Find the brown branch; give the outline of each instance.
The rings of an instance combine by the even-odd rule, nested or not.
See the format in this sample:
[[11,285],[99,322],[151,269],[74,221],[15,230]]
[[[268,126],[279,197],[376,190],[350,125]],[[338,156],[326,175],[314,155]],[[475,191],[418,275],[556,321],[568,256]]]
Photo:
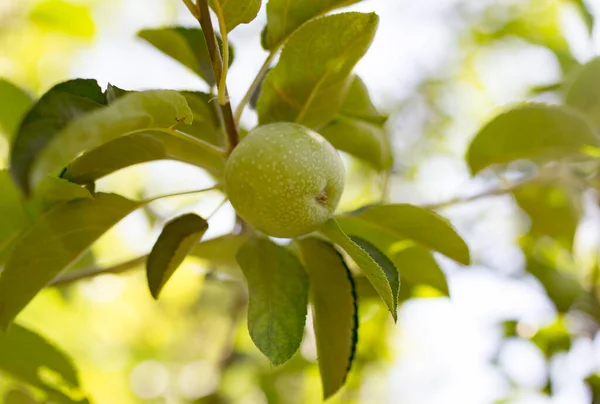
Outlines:
[[[198,12],[198,20],[202,29],[211,61],[212,68],[215,81],[219,86],[223,72],[223,60],[219,48],[218,43],[212,23],[208,4],[208,0],[197,0]],[[237,125],[235,121],[226,86],[221,90],[225,95],[224,99],[219,102],[220,108],[225,130],[228,138],[229,150],[232,150],[239,142],[239,133]],[[221,35],[228,35],[224,31]]]

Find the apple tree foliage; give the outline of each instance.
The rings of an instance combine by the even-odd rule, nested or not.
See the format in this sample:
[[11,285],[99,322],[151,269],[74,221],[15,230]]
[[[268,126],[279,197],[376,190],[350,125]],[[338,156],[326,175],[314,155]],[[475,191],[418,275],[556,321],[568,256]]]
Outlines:
[[[10,83],[0,80],[0,98],[11,100],[0,109],[0,126],[10,139],[10,168],[0,173],[0,370],[44,392],[48,399],[60,403],[89,402],[80,388],[77,372],[68,358],[44,339],[18,324],[18,315],[41,290],[78,274],[76,267],[86,252],[104,233],[128,215],[157,199],[134,200],[115,194],[95,192],[94,181],[126,167],[158,160],[175,160],[202,168],[212,176],[220,189],[227,157],[249,128],[240,128],[240,117],[246,106],[255,107],[259,125],[275,122],[297,122],[318,132],[339,150],[361,160],[380,173],[389,173],[394,163],[386,127],[386,116],[375,109],[363,80],[352,72],[357,62],[365,55],[375,35],[379,17],[372,13],[336,11],[361,0],[268,0],[267,23],[259,40],[270,55],[235,111],[231,107],[226,88],[227,68],[234,60],[234,50],[226,36],[239,25],[253,22],[261,6],[261,0],[185,0],[190,11],[200,24],[200,28],[172,27],[141,30],[138,36],[203,79],[214,93],[169,90],[127,91],[109,84],[104,91],[94,79],[75,79],[57,84],[36,100]],[[446,218],[426,207],[381,202],[350,212],[340,212],[317,232],[281,244],[241,222],[231,234],[210,240],[203,239],[209,220],[189,212],[170,219],[149,254],[131,264],[145,263],[150,297],[156,298],[188,254],[212,261],[216,267],[235,262],[246,279],[248,299],[248,330],[255,345],[276,366],[289,361],[298,350],[304,334],[308,308],[312,313],[324,399],[342,389],[352,366],[358,342],[358,292],[378,296],[395,321],[406,290],[424,284],[448,296],[448,283],[433,254],[440,254],[461,265],[470,265],[470,249]],[[565,100],[561,104],[525,103],[505,109],[483,126],[474,138],[465,157],[472,174],[504,169],[517,160],[532,160],[544,172],[551,172],[554,166],[584,167],[600,155],[600,61],[570,69],[569,81],[558,87]],[[552,267],[547,239],[570,249],[579,217],[577,200],[561,204],[542,203],[544,194],[566,198],[563,184],[542,175],[533,182],[510,190],[521,208],[532,217],[531,235],[524,243],[533,252],[527,270],[541,282],[561,313],[576,307],[584,293],[579,282]],[[540,330],[533,339],[538,344],[554,344],[556,335],[565,336],[559,323],[557,330]],[[592,295],[583,309],[600,319],[600,305]],[[50,369],[56,378],[40,378],[40,368]],[[547,213],[555,214],[556,220],[546,223]],[[211,22],[211,11],[219,25]]]

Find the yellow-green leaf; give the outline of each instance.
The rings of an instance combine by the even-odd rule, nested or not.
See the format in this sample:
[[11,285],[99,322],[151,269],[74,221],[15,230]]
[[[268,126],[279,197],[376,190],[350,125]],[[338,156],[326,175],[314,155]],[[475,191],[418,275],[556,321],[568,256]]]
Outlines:
[[274,365],[280,365],[289,360],[298,349],[302,340],[307,310],[309,284],[307,274],[296,256],[285,248],[276,244],[265,238],[252,238],[241,247],[237,254],[237,260],[243,272],[247,282],[249,294],[248,325],[251,338],[260,351],[267,356]]
[[528,104],[510,110],[499,115],[481,129],[472,142],[467,153],[467,161],[471,170],[475,174],[487,167],[496,164],[504,164],[521,159],[527,159],[537,162],[542,163],[558,159],[583,156],[586,147],[600,147],[600,141],[597,134],[583,115],[567,107],[538,104]]
[[209,4],[217,16],[219,20],[224,22],[226,30],[225,34],[231,32],[236,27],[241,24],[245,24],[251,22],[256,17],[261,6],[261,0],[210,0]]
[[192,249],[200,240],[208,228],[208,222],[196,214],[190,213],[178,217],[172,220],[165,225],[160,236],[154,245],[148,257],[146,264],[146,270],[148,285],[153,298],[158,299],[160,293],[166,283],[185,259]]
[[359,2],[360,0],[306,0],[300,1],[278,0],[269,0],[267,4],[267,24],[265,36],[266,45],[268,49],[274,49],[284,41],[297,29],[303,24],[317,16],[326,14],[327,12]]
[[375,13],[368,14],[353,12],[333,15],[315,19],[303,25],[288,41],[281,54],[279,62],[268,74],[263,83],[260,97],[257,106],[260,124],[282,121],[296,122],[315,129],[331,120],[340,109],[352,80],[350,76],[352,70],[368,49],[375,33],[378,23],[378,17]]
[[44,30],[64,33],[73,36],[85,38],[92,38],[95,31],[94,22],[90,13],[89,7],[80,4],[76,4],[62,0],[47,0],[37,4],[31,11],[29,15],[30,20],[39,26],[38,27]]
[[395,299],[390,280],[386,273],[376,261],[369,254],[346,235],[335,220],[331,219],[319,230],[334,243],[340,246],[354,261],[362,272],[371,283],[386,305],[395,320],[397,319],[397,309],[396,305],[397,299]]
[[92,199],[78,199],[57,205],[41,216],[22,234],[13,246],[3,271],[0,276],[0,327],[5,328],[15,317],[34,297],[42,289],[60,273],[76,261],[101,235],[134,210],[140,206],[140,204],[117,195],[99,193]]
[[595,123],[597,129],[600,129],[600,58],[595,58],[577,70],[576,74],[570,83],[567,90],[565,100],[566,104],[580,111],[588,117],[591,121]]
[[310,299],[312,306],[314,328],[316,340],[318,361],[323,387],[324,399],[328,398],[334,394],[344,385],[353,362],[356,346],[358,333],[358,318],[355,288],[351,274],[342,257],[331,244],[316,238],[308,238],[295,241],[298,246],[310,280]]
[[8,140],[12,140],[23,118],[29,109],[34,103],[30,95],[23,90],[11,83],[3,79],[0,79],[0,132],[4,134]]

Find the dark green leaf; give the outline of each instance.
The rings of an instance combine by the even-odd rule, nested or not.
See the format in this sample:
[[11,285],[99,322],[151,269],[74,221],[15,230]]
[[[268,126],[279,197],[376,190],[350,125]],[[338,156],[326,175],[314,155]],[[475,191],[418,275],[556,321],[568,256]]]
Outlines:
[[223,21],[227,33],[231,32],[236,27],[241,24],[245,24],[251,22],[256,17],[261,6],[261,0],[210,0],[210,6],[218,17],[219,21]]
[[265,33],[265,46],[269,49],[276,49],[296,30],[303,24],[317,16],[326,14],[327,12],[359,2],[360,0],[306,0],[300,1],[278,0],[269,0],[267,4],[267,20],[268,22]]
[[42,97],[25,116],[16,136],[11,151],[11,171],[17,183],[27,194],[30,190],[29,183],[30,172],[37,157],[57,135],[64,128],[74,119],[101,107],[106,104],[105,96],[95,80],[88,80],[78,79],[61,83],[55,86],[46,93]]
[[392,261],[387,256],[371,243],[357,236],[350,236],[350,239],[368,253],[379,265],[382,268],[391,287],[394,300],[394,306],[397,307],[400,288],[400,276],[397,269]]
[[[80,386],[76,370],[71,361],[66,355],[37,334],[14,323],[6,333],[0,333],[0,370],[21,381],[44,391],[47,395],[47,399],[52,402],[69,404],[74,403],[88,403],[86,399],[75,399],[69,397],[60,389],[66,387],[70,391],[81,397]],[[44,369],[50,370],[60,377],[61,386],[53,385],[40,376]]]
[[74,121],[63,130],[59,132],[40,154],[35,163],[30,177],[34,185],[50,173],[60,173],[64,167],[84,152],[92,150],[120,137],[150,131],[166,132],[174,137],[178,134],[168,129],[179,123],[192,123],[192,113],[184,97],[174,90],[153,90],[131,93],[119,99],[109,106],[92,112]]
[[181,264],[192,249],[200,240],[208,228],[208,223],[198,215],[190,213],[178,217],[172,220],[165,225],[162,232],[149,255],[146,265],[147,280],[151,294],[156,300],[167,282]]
[[578,110],[587,116],[591,121],[595,123],[596,127],[600,129],[600,58],[595,58],[577,70],[572,81],[569,84],[566,94],[565,100],[566,104]]
[[562,158],[574,157],[584,155],[585,147],[600,147],[600,141],[590,124],[583,116],[566,107],[537,104],[528,104],[510,110],[498,116],[482,128],[471,143],[467,156],[467,161],[474,174],[491,165],[508,163],[520,159],[528,159],[538,162],[545,162]]
[[96,194],[93,199],[79,199],[57,205],[36,220],[17,241],[7,260],[4,270],[0,276],[0,327],[5,328],[14,318],[33,298],[41,290],[60,273],[76,261],[101,235],[134,210],[141,204],[114,194]]
[[34,102],[28,93],[6,80],[0,79],[0,131],[10,140],[13,138],[23,118]]
[[[198,28],[172,27],[167,28],[153,29],[147,29],[140,31],[137,35],[149,43],[163,53],[179,62],[191,70],[206,81],[209,85],[214,86],[215,82],[210,58],[202,30]],[[230,65],[233,61],[234,52],[230,45]],[[219,37],[219,45],[221,45],[221,41]]]
[[3,404],[39,404],[31,395],[22,390],[13,389],[6,392],[4,396]]
[[362,57],[369,47],[375,33],[378,23],[378,15],[352,12],[323,17],[306,23],[290,38],[282,52],[278,63],[265,78],[257,107],[260,124],[281,121],[297,122],[313,128],[319,127],[329,121],[339,112],[352,79],[350,74],[354,66]]
[[306,316],[309,284],[307,275],[297,257],[285,248],[278,245],[265,238],[252,238],[241,247],[237,254],[237,260],[247,281],[249,293],[248,325],[251,337],[255,344],[271,361],[275,365],[284,364],[298,349],[302,339]]
[[353,362],[356,346],[358,333],[358,317],[354,284],[351,274],[342,257],[330,243],[314,238],[307,238],[296,241],[310,279],[310,300],[312,305],[313,319],[317,349],[318,361],[323,387],[324,399],[328,398],[337,392],[344,384]]
[[391,285],[386,273],[374,259],[371,255],[354,242],[344,233],[335,220],[331,219],[319,230],[334,243],[340,246],[354,261],[362,272],[369,280],[384,302],[395,320],[397,319],[397,315],[396,306],[397,298],[394,298],[394,293]]
[[588,386],[590,388],[592,397],[591,396],[592,401],[591,404],[600,404],[600,377],[598,374],[594,374],[589,376],[585,379],[585,382]]

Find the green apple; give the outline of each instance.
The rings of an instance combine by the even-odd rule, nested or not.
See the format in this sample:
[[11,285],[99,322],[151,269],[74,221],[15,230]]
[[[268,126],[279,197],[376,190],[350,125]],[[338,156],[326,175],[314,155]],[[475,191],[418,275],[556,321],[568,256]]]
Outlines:
[[253,129],[233,151],[229,157],[225,171],[225,189],[231,203],[240,217],[256,228],[271,236],[285,238],[298,237],[314,231],[332,217],[343,191],[345,179],[345,171],[343,163],[335,148],[319,134],[301,125],[290,123],[273,123]]

